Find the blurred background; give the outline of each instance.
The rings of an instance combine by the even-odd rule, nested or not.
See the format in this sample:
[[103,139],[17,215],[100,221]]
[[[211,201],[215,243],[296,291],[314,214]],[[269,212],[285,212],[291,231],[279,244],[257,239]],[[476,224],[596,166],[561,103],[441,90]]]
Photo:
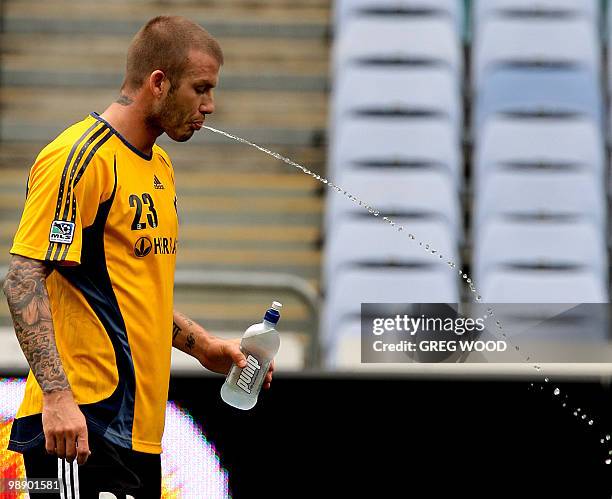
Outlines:
[[[346,380],[340,390],[359,396],[358,385],[382,370],[384,380],[416,374],[407,386],[433,406],[421,376],[434,376],[442,384],[458,378],[534,377],[529,365],[417,365],[368,366],[360,364],[360,303],[365,302],[438,303],[496,303],[541,304],[536,318],[531,307],[526,320],[547,320],[559,312],[546,305],[609,302],[610,91],[608,47],[612,31],[612,11],[605,0],[181,0],[79,1],[5,0],[1,1],[0,100],[0,247],[8,264],[8,252],[23,206],[27,173],[38,151],[63,129],[93,111],[101,112],[118,96],[129,40],[148,18],[164,13],[185,15],[199,22],[218,38],[225,54],[214,114],[206,123],[281,153],[338,185],[381,212],[377,219],[357,204],[294,168],[246,146],[204,130],[182,145],[163,137],[159,142],[172,157],[176,173],[180,227],[175,306],[216,334],[236,337],[258,320],[274,298],[284,304],[281,322],[282,346],[277,360],[280,392],[297,404],[291,418],[321,418],[320,412],[297,411],[300,399],[284,383],[297,383],[331,413],[343,402],[335,398],[332,380]],[[600,314],[576,315],[569,336],[571,345],[590,347],[604,356],[601,364],[549,366],[548,373],[590,382],[591,404],[603,392],[608,401],[611,353],[607,306],[602,305]],[[27,367],[13,334],[5,301],[0,299],[0,370],[18,376]],[[196,381],[204,373],[177,351],[171,392],[196,408],[202,403],[185,396],[186,386],[220,386],[220,380]],[[203,419],[236,418],[215,402]],[[386,215],[405,229],[400,233],[379,219]],[[491,388],[472,386],[476,402]],[[369,383],[365,403],[382,388]],[[383,396],[378,409],[392,411],[392,403]],[[510,314],[516,320],[526,313],[521,309]],[[322,376],[308,384],[307,375]]]

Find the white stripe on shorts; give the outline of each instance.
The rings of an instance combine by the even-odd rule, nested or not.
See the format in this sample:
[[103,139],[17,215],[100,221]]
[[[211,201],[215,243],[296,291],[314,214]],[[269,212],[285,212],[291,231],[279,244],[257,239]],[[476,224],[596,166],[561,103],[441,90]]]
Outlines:
[[79,484],[79,473],[78,464],[76,460],[73,463],[73,483],[75,494],[75,499],[80,499]]
[[57,476],[59,480],[60,484],[60,498],[62,499],[66,499],[66,497],[64,493],[64,485],[63,487],[64,479],[64,473],[63,460],[60,458],[58,458],[58,471]]
[[63,460],[64,464],[64,474],[66,478],[66,483],[67,499],[74,499],[72,492],[71,479],[71,474],[72,476],[70,463],[69,463],[65,460]]

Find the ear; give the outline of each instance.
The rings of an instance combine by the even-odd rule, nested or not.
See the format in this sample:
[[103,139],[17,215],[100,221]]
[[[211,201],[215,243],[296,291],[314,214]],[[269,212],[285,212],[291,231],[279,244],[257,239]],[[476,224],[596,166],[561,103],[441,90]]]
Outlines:
[[160,70],[156,70],[150,75],[148,83],[149,83],[149,88],[151,92],[154,97],[159,98],[165,95],[170,87],[170,83],[166,76],[164,72]]

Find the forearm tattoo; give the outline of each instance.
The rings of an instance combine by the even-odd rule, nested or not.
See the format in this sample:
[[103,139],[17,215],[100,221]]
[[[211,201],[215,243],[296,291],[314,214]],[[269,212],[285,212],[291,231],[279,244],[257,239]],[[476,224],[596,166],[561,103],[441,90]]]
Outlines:
[[175,323],[177,322],[173,322],[173,341],[177,338],[178,334],[183,330]]
[[176,315],[185,322],[186,327],[182,328],[175,321],[173,324],[173,345],[181,349],[183,345],[188,354],[192,352],[196,342],[193,332],[190,328],[195,325],[193,321],[183,314],[177,312]]
[[45,280],[51,271],[44,264],[38,261],[17,256],[13,256],[3,288],[12,318],[17,338],[33,373],[44,393],[49,393],[69,389],[70,385],[65,374],[56,345],[49,299]]

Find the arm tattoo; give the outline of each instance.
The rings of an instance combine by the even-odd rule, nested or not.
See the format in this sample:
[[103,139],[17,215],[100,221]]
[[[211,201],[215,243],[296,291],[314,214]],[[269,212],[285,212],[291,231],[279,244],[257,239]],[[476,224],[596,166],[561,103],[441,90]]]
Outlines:
[[185,345],[188,350],[191,351],[195,345],[195,341],[194,337],[192,333],[189,333],[188,337],[187,337]]
[[127,106],[133,103],[133,100],[129,97],[127,95],[121,94],[117,100],[115,101],[118,103],[123,106]]
[[177,322],[173,322],[173,335],[172,337],[173,341],[175,340],[178,335],[182,330],[181,329],[176,323]]
[[175,347],[187,353],[192,354],[193,350],[196,345],[196,339],[197,329],[194,333],[194,326],[197,326],[193,321],[183,314],[175,311],[175,319],[173,323],[173,329],[172,342]]
[[48,293],[45,281],[51,270],[41,262],[18,256],[13,256],[3,288],[12,317],[17,338],[33,373],[44,393],[48,393],[70,389],[56,345]]
[[177,315],[183,319],[186,323],[190,327],[194,325],[194,322],[189,318],[185,315],[181,313],[177,313]]

